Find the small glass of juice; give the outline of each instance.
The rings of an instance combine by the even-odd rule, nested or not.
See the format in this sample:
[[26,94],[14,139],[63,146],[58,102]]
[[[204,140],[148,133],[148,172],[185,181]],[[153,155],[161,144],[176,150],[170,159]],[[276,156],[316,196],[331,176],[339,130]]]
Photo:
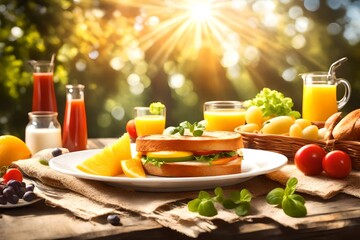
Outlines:
[[161,109],[161,111],[157,113],[153,113],[150,111],[150,107],[136,107],[134,108],[135,114],[135,125],[138,137],[139,136],[158,134],[162,134],[165,128],[166,118],[166,108]]
[[204,103],[204,118],[206,121],[206,131],[234,131],[235,128],[244,124],[245,124],[245,116],[246,110],[243,104],[243,102],[239,101],[210,101]]

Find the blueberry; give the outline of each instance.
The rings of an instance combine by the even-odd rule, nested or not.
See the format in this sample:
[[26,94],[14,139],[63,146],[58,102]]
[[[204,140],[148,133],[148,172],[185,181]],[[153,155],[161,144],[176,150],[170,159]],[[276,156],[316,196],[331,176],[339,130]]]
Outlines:
[[26,186],[26,191],[33,191],[34,189],[34,184],[31,183]]
[[13,187],[15,190],[21,187],[22,185],[20,184],[22,183],[16,180],[11,179],[11,181],[10,179],[7,183],[7,185]]
[[26,191],[22,198],[22,199],[27,202],[34,201],[32,200],[36,199],[36,195],[35,193],[31,191]]
[[108,215],[107,219],[108,223],[110,223],[112,225],[116,226],[120,225],[120,219],[118,215],[112,214],[110,215]]
[[7,199],[13,197],[11,196],[15,194],[14,188],[13,190],[13,187],[9,186],[7,187],[3,190],[3,194]]
[[19,200],[19,199],[18,195],[14,194],[10,196],[8,196],[6,197],[7,201],[12,204],[17,204]]
[[22,198],[26,191],[26,188],[22,186],[16,191],[16,194],[20,197],[18,198]]
[[58,156],[62,154],[62,150],[60,148],[56,148],[56,149],[52,151],[52,156],[54,157]]

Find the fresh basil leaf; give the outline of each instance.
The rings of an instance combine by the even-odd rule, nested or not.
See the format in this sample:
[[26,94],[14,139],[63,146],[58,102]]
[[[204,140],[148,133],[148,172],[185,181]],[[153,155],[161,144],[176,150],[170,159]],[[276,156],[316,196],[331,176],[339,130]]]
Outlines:
[[214,200],[221,203],[224,201],[224,197],[223,190],[221,187],[217,187],[217,189],[216,187],[214,191],[215,195]]
[[293,177],[289,179],[288,180],[286,184],[287,187],[295,187],[296,186],[298,182],[297,178]]
[[250,202],[252,198],[252,196],[250,192],[246,189],[242,189],[240,192],[240,201],[243,202]]
[[250,210],[250,202],[252,197],[250,192],[246,188],[240,191],[236,191],[232,192],[232,198],[236,199],[237,202],[233,201],[233,199],[229,198],[225,198],[223,190],[220,186],[214,189],[215,196],[212,197],[208,192],[204,191],[200,191],[197,198],[188,202],[187,206],[188,206],[189,211],[194,212],[198,212],[200,215],[209,217],[217,215],[217,210],[214,204],[215,201],[222,203],[223,207],[227,209],[235,209],[236,214],[240,216],[246,215]]
[[218,212],[217,211],[212,201],[210,200],[202,200],[199,205],[198,210],[199,214],[203,216],[211,217],[217,215]]
[[189,128],[190,132],[194,132],[195,126],[190,124],[189,126],[188,124],[188,130]]
[[282,206],[283,210],[288,216],[295,217],[305,217],[307,214],[307,210],[305,206],[302,202],[295,199],[291,197],[292,195],[288,196],[290,197],[285,197],[282,202]]
[[198,197],[198,198],[202,200],[203,199],[210,199],[210,194],[208,192],[204,191],[200,191]]
[[188,202],[187,207],[188,205],[188,210],[192,212],[198,212],[199,205],[201,202],[202,201],[198,198],[194,199]]
[[240,209],[242,209],[244,207],[244,203],[248,204],[250,207],[250,204],[252,197],[251,193],[246,189],[242,189],[241,191],[235,191],[231,192],[230,197],[229,199],[225,199],[223,203],[223,204],[225,208],[236,208],[240,206],[241,206]]
[[289,196],[288,197],[292,199],[300,202],[304,204],[305,204],[305,200],[301,195],[297,194],[293,194]]
[[230,199],[235,203],[241,202],[240,201],[241,197],[240,196],[240,191],[234,191],[230,193]]
[[232,209],[236,207],[237,207],[237,205],[232,199],[228,198],[229,199],[224,199],[224,202],[223,200],[222,204],[224,207],[224,208],[228,209]]
[[183,128],[189,128],[189,122],[188,121],[184,121],[180,123],[179,126]]
[[237,205],[235,209],[235,213],[239,216],[244,216],[248,214],[250,210],[250,203],[248,202],[242,202],[238,204]]
[[284,197],[284,189],[280,188],[275,188],[268,193],[266,197],[266,202],[272,205],[281,205],[282,201]]
[[202,136],[203,132],[203,130],[196,130],[194,131],[193,132],[193,136],[197,137]]
[[285,190],[284,195],[288,196],[289,195],[293,194],[295,192],[296,188],[296,186],[298,182],[297,178],[293,177],[294,178],[291,178],[287,181]]
[[[184,121],[180,123],[178,127],[171,127],[175,129],[169,132],[172,134],[180,133],[178,134],[183,135],[185,134],[185,130],[188,129],[195,137],[202,136],[203,133],[205,129],[205,127],[203,124],[199,124],[196,122],[193,124],[187,121]],[[170,128],[169,126],[168,128]]]

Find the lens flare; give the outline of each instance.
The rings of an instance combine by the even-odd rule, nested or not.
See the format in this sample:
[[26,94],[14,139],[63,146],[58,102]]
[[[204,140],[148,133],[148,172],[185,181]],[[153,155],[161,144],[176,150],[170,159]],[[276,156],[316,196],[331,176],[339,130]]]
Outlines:
[[189,3],[189,10],[190,16],[194,22],[204,22],[208,20],[212,15],[211,2],[207,1],[194,1],[196,2]]
[[[267,56],[269,56],[269,44],[273,37],[269,38],[269,33],[277,31],[283,23],[283,16],[277,12],[277,2],[270,0],[170,0],[165,1],[161,0],[129,0],[121,2],[121,4],[128,7],[139,10],[139,14],[136,18],[136,26],[140,29],[138,41],[139,47],[150,54],[150,62],[163,63],[171,57],[175,56],[179,59],[196,59],[202,48],[212,52],[212,55],[222,59],[230,52],[238,52],[239,56],[243,55],[245,50],[249,47],[257,48],[260,52],[265,51]],[[231,66],[240,63],[241,59],[240,56],[235,62],[231,62]],[[275,52],[275,56],[280,53]],[[153,21],[154,17],[157,21]]]

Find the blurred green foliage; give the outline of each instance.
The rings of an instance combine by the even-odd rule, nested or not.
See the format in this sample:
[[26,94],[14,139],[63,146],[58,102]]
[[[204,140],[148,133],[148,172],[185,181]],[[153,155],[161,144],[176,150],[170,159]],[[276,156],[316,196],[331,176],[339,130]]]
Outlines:
[[[279,90],[294,100],[296,110],[301,111],[301,80],[296,75],[303,72],[321,70],[326,71],[332,62],[346,55],[350,59],[337,70],[337,76],[346,78],[352,83],[353,91],[350,102],[343,111],[348,111],[359,107],[359,98],[356,93],[360,88],[360,73],[358,66],[360,59],[360,35],[354,27],[354,21],[360,21],[356,12],[360,12],[359,1],[345,1],[346,5],[330,5],[330,1],[320,1],[321,6],[314,10],[308,1],[264,1],[258,0],[248,1],[243,9],[249,11],[242,15],[235,9],[232,14],[223,14],[229,19],[221,18],[230,26],[242,23],[257,25],[252,28],[245,28],[238,36],[244,46],[237,49],[239,59],[234,65],[226,66],[226,54],[215,50],[214,41],[208,41],[196,49],[190,44],[182,43],[168,51],[162,49],[170,46],[179,25],[162,34],[155,29],[163,25],[150,25],[154,18],[161,23],[168,23],[174,15],[174,9],[161,2],[173,2],[160,0],[152,1],[103,1],[41,0],[33,1],[11,0],[1,0],[0,5],[0,134],[12,134],[24,138],[24,130],[28,120],[27,113],[31,111],[32,83],[31,69],[28,63],[30,59],[41,60],[49,59],[56,52],[55,84],[59,113],[59,121],[62,122],[65,105],[65,85],[69,83],[80,83],[86,85],[85,96],[89,137],[118,137],[124,132],[126,122],[133,117],[133,107],[161,100],[167,107],[167,126],[176,125],[185,120],[192,122],[202,120],[202,104],[208,100],[246,100],[252,98],[264,87]],[[266,26],[270,22],[260,21],[261,12],[254,14],[264,2],[273,3],[279,20],[276,26]],[[224,1],[232,4],[234,8],[243,1]],[[302,25],[300,20],[308,24],[305,30],[301,29]],[[243,29],[239,24],[233,31]],[[158,36],[148,38],[154,31]],[[163,11],[151,12],[155,7]],[[191,47],[191,51],[186,51],[187,47]]]

